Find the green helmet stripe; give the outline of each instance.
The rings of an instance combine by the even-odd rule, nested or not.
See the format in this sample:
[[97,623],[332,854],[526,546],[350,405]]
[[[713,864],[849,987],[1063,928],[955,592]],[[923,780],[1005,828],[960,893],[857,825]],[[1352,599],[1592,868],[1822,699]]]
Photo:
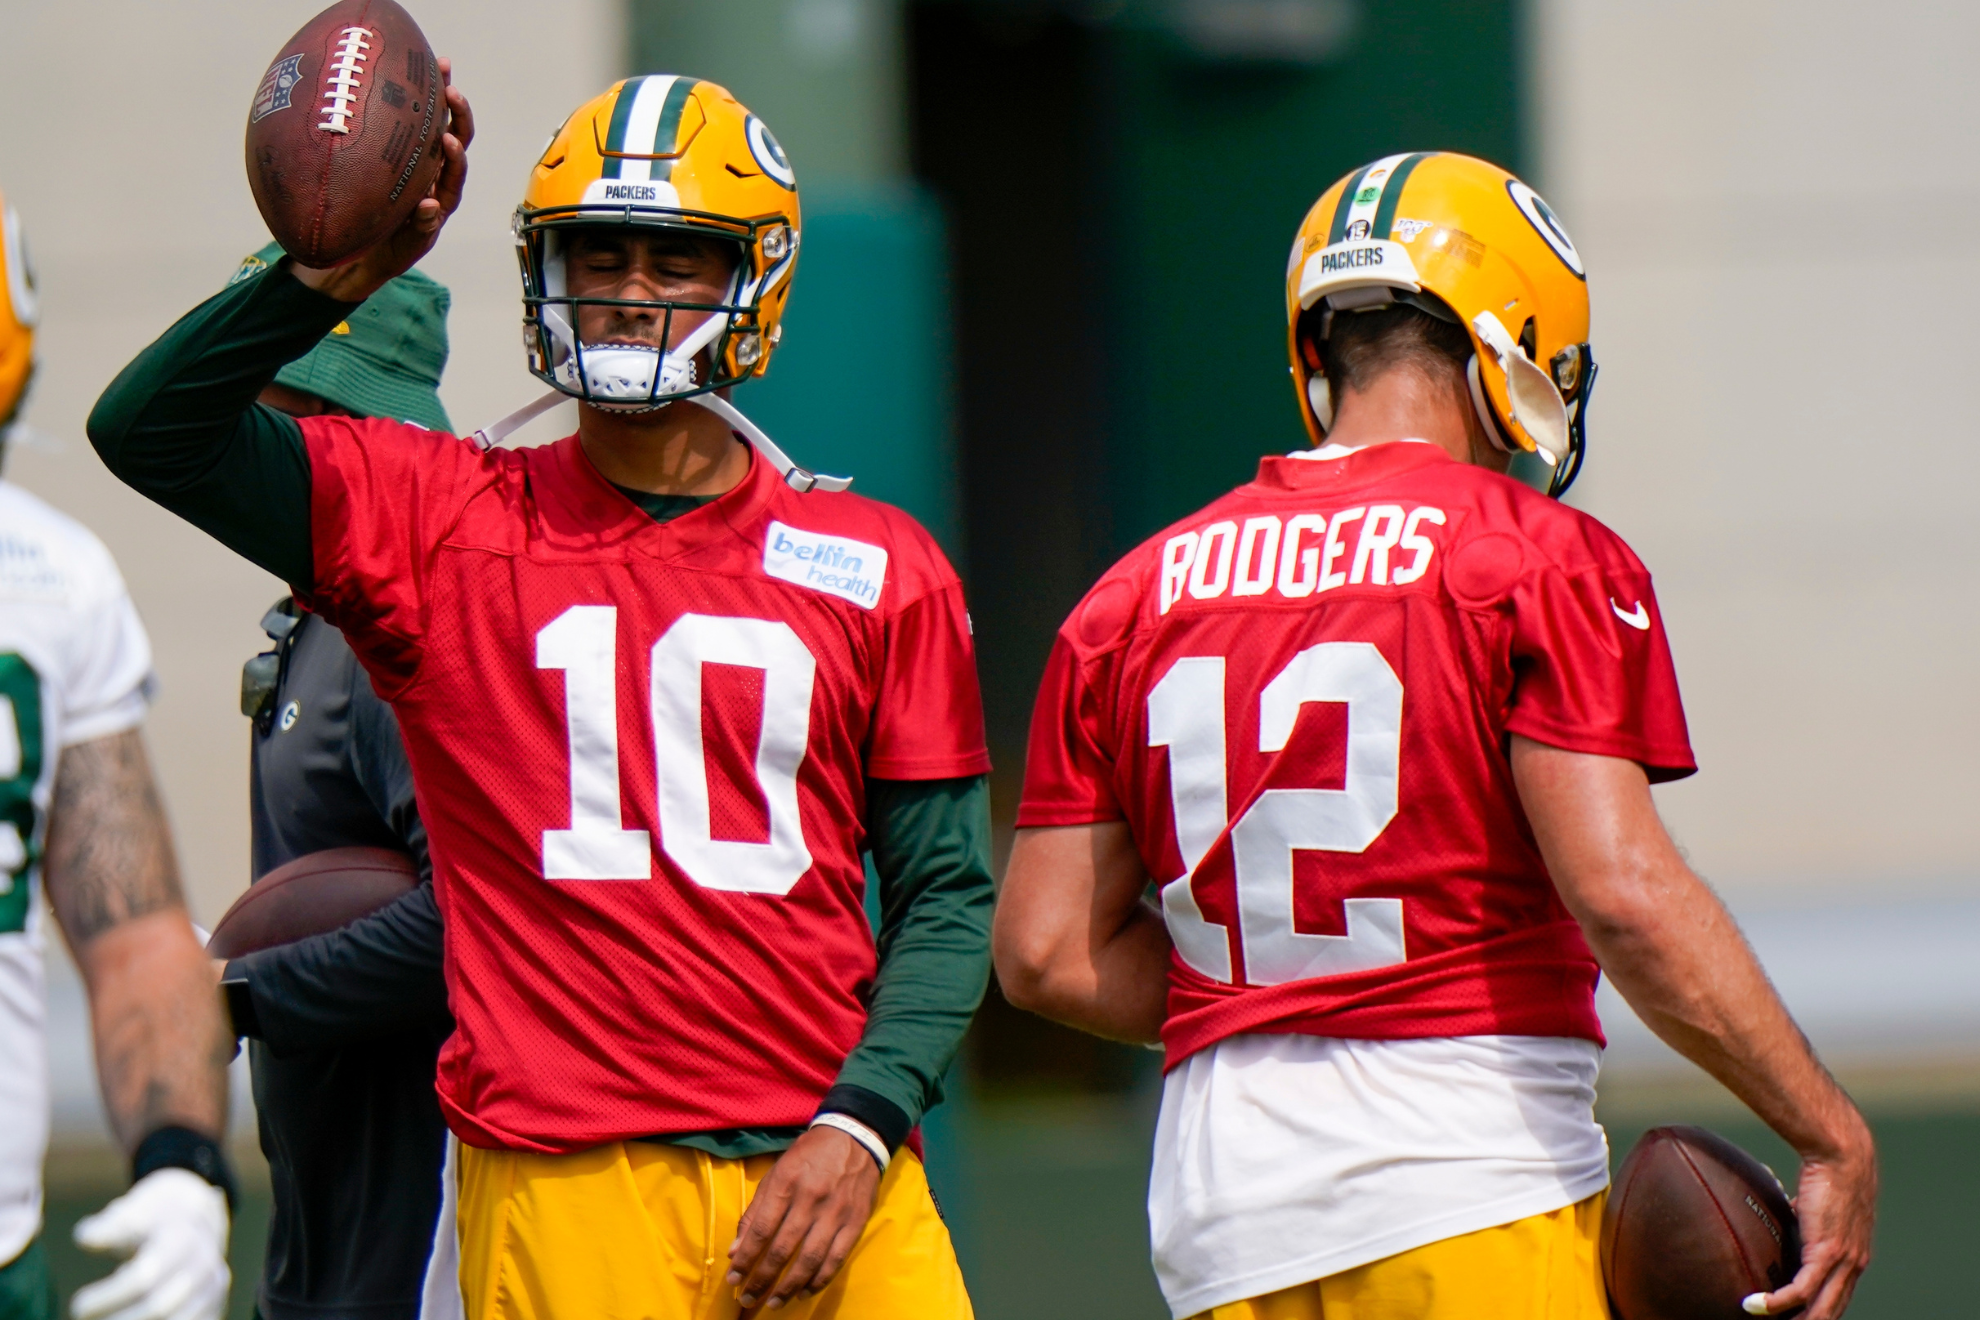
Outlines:
[[1353,206],[1355,196],[1360,190],[1362,181],[1373,164],[1359,169],[1348,182],[1341,194],[1331,223],[1328,240],[1329,245],[1341,242],[1345,237],[1349,214]]
[[611,178],[621,177],[622,160],[618,156],[625,151],[624,142],[633,107],[647,78],[643,76],[628,79],[623,83],[615,100],[611,120],[603,147],[606,156],[602,177]]
[[[699,84],[698,80],[677,76],[668,92],[660,114],[651,149],[656,154],[674,152],[683,112],[690,95]],[[662,180],[670,179],[674,160],[652,161],[652,178]]]
[[606,157],[602,177],[641,181],[668,181],[674,161],[654,158],[673,155],[680,129],[682,115],[690,95],[699,84],[698,80],[671,75],[650,75],[627,80],[615,100],[604,147]]
[[1416,153],[1407,157],[1396,166],[1385,184],[1384,190],[1371,226],[1371,237],[1379,239],[1390,239],[1396,211],[1407,180],[1413,169],[1431,153]]

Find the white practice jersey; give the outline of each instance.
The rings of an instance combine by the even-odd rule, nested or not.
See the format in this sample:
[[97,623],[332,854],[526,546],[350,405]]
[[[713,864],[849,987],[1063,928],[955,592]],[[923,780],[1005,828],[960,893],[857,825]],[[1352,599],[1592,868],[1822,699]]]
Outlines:
[[102,543],[80,524],[9,482],[0,479],[0,1264],[12,1260],[40,1229],[42,1202],[40,1181],[49,1123],[42,922],[39,864],[59,753],[63,748],[133,728],[143,718],[152,670],[150,646],[115,563]]

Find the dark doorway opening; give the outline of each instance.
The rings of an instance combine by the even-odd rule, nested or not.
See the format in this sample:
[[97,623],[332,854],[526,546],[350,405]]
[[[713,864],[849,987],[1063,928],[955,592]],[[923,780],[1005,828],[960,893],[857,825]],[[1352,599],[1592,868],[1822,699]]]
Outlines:
[[1013,13],[1010,6],[928,2],[910,8],[911,153],[914,173],[942,199],[949,223],[968,578],[993,748],[1001,777],[1014,781],[1020,769],[1031,700],[1053,633],[1101,568],[1110,547],[1105,455],[1108,435],[1107,276],[1103,268],[1106,160],[1099,77],[1104,55],[1098,33],[1061,15]]
[[[1014,816],[1032,700],[1056,629],[1112,557],[1107,455],[1110,430],[1109,273],[1106,267],[1109,164],[1105,34],[1063,15],[1005,5],[930,2],[909,7],[911,159],[915,174],[942,200],[948,223],[967,581],[993,757],[1000,838]],[[1120,1090],[1132,1084],[1137,1053],[1012,1009],[993,987],[972,1031],[970,1058],[975,1080],[986,1090]]]

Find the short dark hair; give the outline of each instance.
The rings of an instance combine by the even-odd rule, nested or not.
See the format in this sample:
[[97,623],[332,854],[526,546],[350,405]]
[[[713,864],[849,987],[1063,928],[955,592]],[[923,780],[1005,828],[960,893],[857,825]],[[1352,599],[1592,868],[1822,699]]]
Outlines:
[[1330,333],[1325,340],[1317,338],[1322,312],[1317,308],[1303,316],[1302,335],[1311,334],[1336,401],[1346,392],[1364,390],[1388,371],[1407,369],[1432,377],[1452,372],[1463,373],[1474,348],[1464,326],[1436,317],[1415,306],[1397,302],[1379,310],[1336,312],[1331,319]]

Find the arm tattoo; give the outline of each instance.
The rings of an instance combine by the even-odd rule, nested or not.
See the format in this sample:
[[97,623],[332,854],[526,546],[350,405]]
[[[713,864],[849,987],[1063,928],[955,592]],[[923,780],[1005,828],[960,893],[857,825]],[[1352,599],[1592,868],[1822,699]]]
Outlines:
[[176,1124],[216,1136],[225,1130],[227,1061],[232,1049],[208,960],[189,926],[166,821],[138,731],[134,730],[66,748],[59,761],[43,860],[45,889],[88,987],[99,1080],[113,1129],[127,1150],[160,1125]]
[[184,902],[167,824],[137,729],[72,746],[60,753],[42,870],[50,902],[72,946],[79,948],[112,926]]

